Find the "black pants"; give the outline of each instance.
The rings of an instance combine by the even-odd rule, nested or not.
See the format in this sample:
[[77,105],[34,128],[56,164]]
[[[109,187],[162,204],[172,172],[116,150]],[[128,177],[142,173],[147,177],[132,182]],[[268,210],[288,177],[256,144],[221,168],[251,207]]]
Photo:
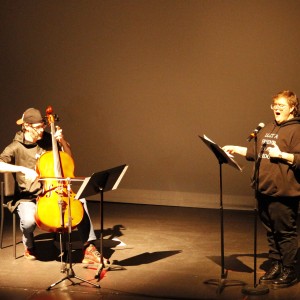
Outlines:
[[284,266],[294,266],[296,263],[298,246],[297,227],[297,221],[299,202],[299,198],[281,197],[272,197],[263,195],[258,193],[257,197],[258,205],[258,210],[259,216],[263,224],[267,231],[267,237],[269,248],[269,259],[278,260],[282,262]]

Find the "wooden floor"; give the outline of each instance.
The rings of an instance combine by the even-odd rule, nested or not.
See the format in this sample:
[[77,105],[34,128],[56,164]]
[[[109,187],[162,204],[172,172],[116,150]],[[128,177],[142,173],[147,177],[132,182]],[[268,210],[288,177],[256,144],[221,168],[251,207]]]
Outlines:
[[[87,300],[98,299],[110,300],[115,299],[223,299],[280,299],[293,300],[300,299],[300,284],[281,290],[270,290],[266,295],[253,295],[261,290],[255,285],[253,248],[254,240],[254,218],[253,211],[238,211],[224,210],[224,271],[228,277],[221,280],[222,268],[220,237],[220,210],[111,203],[104,203],[104,253],[118,268],[103,271],[99,280],[97,268],[87,268],[81,263],[82,253],[76,230],[72,234],[72,267],[63,272],[65,265],[59,258],[59,243],[53,234],[36,230],[36,242],[39,259],[35,261],[27,261],[23,256],[23,247],[20,242],[17,246],[17,259],[13,259],[11,243],[11,216],[6,214],[6,227],[4,239],[4,249],[0,250],[0,299],[20,300],[55,299],[83,299]],[[258,220],[257,269],[257,278],[263,274],[268,265],[264,231]],[[100,236],[100,216],[99,202],[89,202],[89,210],[98,236]],[[209,279],[217,280],[217,285],[204,283]],[[242,292],[245,288],[250,291],[250,295]],[[18,229],[18,241],[22,237]],[[91,284],[99,285],[99,288]]]

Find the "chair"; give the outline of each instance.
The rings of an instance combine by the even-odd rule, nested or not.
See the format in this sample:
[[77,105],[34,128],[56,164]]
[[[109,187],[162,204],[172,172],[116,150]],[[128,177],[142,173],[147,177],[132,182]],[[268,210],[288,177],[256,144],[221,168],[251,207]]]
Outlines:
[[[3,173],[3,181],[1,181],[1,214],[0,235],[0,248],[3,249],[3,232],[4,226],[5,212],[5,208],[7,208],[8,210],[7,201],[12,199],[14,195],[15,187],[15,182],[12,173]],[[12,213],[13,217],[13,248],[13,255],[15,259],[16,257],[16,220],[17,222],[16,216],[17,212],[13,212],[15,213]]]

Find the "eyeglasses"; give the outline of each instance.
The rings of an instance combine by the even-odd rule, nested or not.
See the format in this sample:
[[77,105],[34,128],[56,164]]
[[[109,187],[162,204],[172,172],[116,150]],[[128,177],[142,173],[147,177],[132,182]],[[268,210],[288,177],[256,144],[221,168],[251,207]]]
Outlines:
[[34,128],[32,129],[40,130],[38,129],[43,129],[47,126],[43,123],[39,124],[37,124],[33,125],[35,124],[30,124],[30,127]]
[[282,110],[288,105],[282,104],[271,104],[271,106],[270,106],[272,110],[276,110],[277,109]]

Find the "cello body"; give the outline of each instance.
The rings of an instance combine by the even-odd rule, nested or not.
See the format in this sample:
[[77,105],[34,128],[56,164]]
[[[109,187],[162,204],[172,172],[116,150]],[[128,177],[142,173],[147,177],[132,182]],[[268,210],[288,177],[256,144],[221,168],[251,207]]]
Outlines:
[[[43,182],[43,191],[37,199],[35,219],[37,226],[43,230],[50,232],[58,232],[66,230],[69,226],[69,222],[72,229],[75,228],[82,220],[84,211],[82,203],[79,200],[75,199],[75,194],[70,188],[70,182],[73,177],[74,179],[74,162],[71,156],[67,152],[58,151],[57,143],[54,137],[54,123],[51,117],[51,127],[53,151],[48,151],[39,158],[37,165],[37,172]],[[48,114],[49,107],[47,111]]]

